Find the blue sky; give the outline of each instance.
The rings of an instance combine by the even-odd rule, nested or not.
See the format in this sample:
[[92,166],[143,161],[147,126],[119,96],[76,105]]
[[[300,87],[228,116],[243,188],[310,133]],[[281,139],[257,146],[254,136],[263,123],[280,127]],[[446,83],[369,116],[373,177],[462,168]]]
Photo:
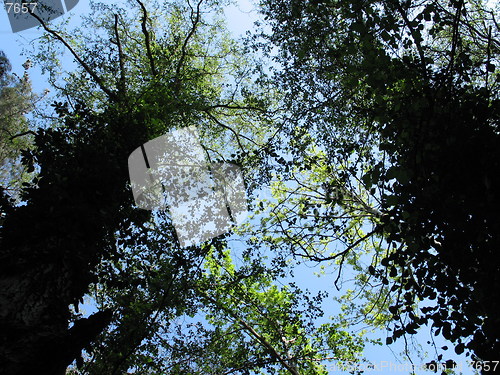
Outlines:
[[[10,60],[13,67],[13,72],[21,76],[23,72],[22,64],[26,61],[27,57],[23,54],[23,50],[29,50],[35,41],[43,34],[40,30],[32,29],[14,34],[11,30],[5,10],[0,10],[0,50],[4,51]],[[252,29],[253,22],[258,17],[255,6],[248,0],[239,0],[237,3],[226,8],[227,24],[235,37],[241,36],[248,30]],[[400,363],[402,359],[398,354],[402,352],[404,347],[403,339],[390,346],[369,346],[364,354],[372,363],[384,366],[381,370],[366,373],[396,373],[407,374],[409,371],[400,371],[396,368],[389,368],[391,362],[395,366]],[[309,289],[314,295],[320,290],[328,290],[332,296],[338,293],[333,285],[334,276],[328,275],[318,278],[314,273],[317,269],[303,265],[296,268],[294,281],[304,289]],[[68,14],[62,17],[61,21],[69,20],[69,27],[79,26],[79,15],[89,13],[89,0],[80,0],[79,4]],[[33,66],[29,72],[35,92],[40,93],[50,87],[46,76],[43,76],[39,67]],[[446,353],[445,359],[450,358],[463,365],[463,374],[473,374],[472,370],[466,363],[466,356],[455,356],[451,345],[440,338],[435,337],[437,348],[447,344],[450,348]],[[425,343],[432,338],[428,330],[422,330],[414,337],[430,354],[434,353],[432,347]],[[338,313],[338,305],[330,299],[325,304],[327,315],[334,315]],[[67,53],[63,60],[65,68],[71,68],[72,60]],[[380,337],[385,344],[385,332],[377,332],[374,337]],[[332,368],[330,374],[342,374],[347,372],[336,371]],[[414,358],[416,366],[420,363],[418,359]],[[416,372],[428,374],[431,372]],[[93,309],[88,305],[89,310]]]

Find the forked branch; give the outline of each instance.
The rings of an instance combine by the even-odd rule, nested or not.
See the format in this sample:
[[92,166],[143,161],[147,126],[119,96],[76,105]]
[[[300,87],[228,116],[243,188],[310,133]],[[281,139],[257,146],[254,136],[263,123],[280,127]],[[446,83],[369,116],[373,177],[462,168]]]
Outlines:
[[190,4],[191,10],[191,15],[192,25],[190,30],[183,43],[181,50],[181,55],[178,62],[176,69],[175,76],[175,80],[177,84],[180,80],[180,73],[185,61],[187,54],[187,47],[190,40],[193,36],[196,30],[201,19],[201,5],[204,0],[199,0],[195,11]]

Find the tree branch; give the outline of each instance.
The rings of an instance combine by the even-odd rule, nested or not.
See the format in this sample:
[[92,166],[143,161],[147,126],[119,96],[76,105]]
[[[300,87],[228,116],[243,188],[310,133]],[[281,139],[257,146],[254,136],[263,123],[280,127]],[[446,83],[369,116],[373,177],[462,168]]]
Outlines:
[[426,79],[428,78],[427,70],[427,66],[424,52],[422,46],[420,42],[419,37],[417,37],[417,33],[411,23],[405,11],[400,4],[399,0],[393,2],[396,6],[397,10],[403,19],[405,24],[409,30],[413,40],[414,41],[421,61],[422,71],[423,74]]
[[204,291],[200,291],[203,296],[211,302],[223,310],[227,313],[241,325],[259,342],[272,353],[272,354],[291,374],[296,375],[300,375],[300,374],[295,367],[290,365],[265,338],[253,329],[249,324],[228,308],[221,305],[218,301],[211,297]]
[[346,254],[360,244],[360,243],[364,241],[376,233],[377,229],[373,230],[362,237],[361,237],[352,244],[347,247],[346,249],[341,252],[331,256],[327,257],[319,257],[315,255],[311,255],[309,258],[314,261],[320,262],[325,261],[333,260],[339,257],[340,257],[344,258]]
[[238,145],[243,152],[245,152],[245,150],[239,138],[240,137],[241,137],[253,143],[254,145],[259,146],[257,143],[250,138],[238,133],[234,129],[229,126],[224,124],[220,121],[207,110],[203,111],[208,115],[210,119],[220,126],[231,131],[234,134],[237,141]]
[[29,12],[34,18],[38,20],[46,32],[47,32],[62,43],[70,52],[73,56],[84,69],[93,79],[95,82],[108,97],[113,101],[118,101],[118,97],[115,92],[114,92],[107,87],[99,76],[92,70],[88,64],[84,62],[76,52],[62,36],[54,30],[50,29],[44,21],[30,10]]
[[[470,31],[474,33],[481,38],[486,41],[490,40],[488,34],[489,33],[480,31],[478,28],[474,27],[471,23],[464,20],[460,17],[459,19],[459,23],[460,23],[467,27]],[[444,12],[448,15],[450,16],[454,16],[453,13],[449,12],[448,10],[441,6],[440,5],[440,10]],[[496,48],[500,48],[500,41],[494,38],[490,41],[497,46],[496,47]],[[495,18],[493,14],[492,15],[492,20],[495,24],[498,30],[499,26],[499,25]]]
[[236,317],[237,321],[248,331],[264,346],[271,351],[278,360],[291,374],[296,375],[300,375],[296,368],[288,364],[287,362],[274,348],[265,338],[258,333],[249,325],[242,319]]
[[[185,59],[187,55],[187,46],[190,40],[194,34],[199,23],[201,18],[201,13],[200,8],[203,0],[199,0],[197,5],[196,12],[191,8],[191,12],[192,26],[186,38],[185,39],[181,49],[181,55],[178,63],[176,69],[175,75],[175,79],[177,86],[180,81],[180,72],[184,64]],[[193,21],[193,15],[196,16]],[[191,6],[188,1],[189,6]]]
[[147,9],[146,8],[142,1],[138,0],[136,0],[136,1],[140,6],[142,10],[143,16],[141,20],[141,24],[143,35],[144,33],[146,49],[147,56],[149,60],[151,71],[153,75],[153,76],[157,76],[158,74],[155,63],[152,53],[151,48],[151,39],[149,31],[147,30],[147,26],[146,24],[148,17]]
[[10,137],[10,141],[11,141],[18,137],[24,136],[30,134],[35,136],[36,134],[36,133],[30,130],[23,132]]
[[257,107],[249,106],[232,105],[228,104],[217,104],[219,105],[214,105],[208,106],[204,108],[206,110],[220,108],[232,109],[241,110],[252,110],[260,112],[266,113],[266,110]]
[[123,92],[124,95],[126,92],[126,80],[125,76],[124,57],[118,30],[118,16],[116,13],[114,16],[115,21],[114,25],[114,29],[116,38],[116,44],[118,48],[119,55],[120,77],[119,86],[119,90]]
[[450,55],[450,61],[447,70],[449,75],[449,79],[450,85],[452,80],[452,70],[453,70],[457,44],[458,44],[459,34],[460,14],[465,0],[460,0],[457,9],[453,26],[452,43]]

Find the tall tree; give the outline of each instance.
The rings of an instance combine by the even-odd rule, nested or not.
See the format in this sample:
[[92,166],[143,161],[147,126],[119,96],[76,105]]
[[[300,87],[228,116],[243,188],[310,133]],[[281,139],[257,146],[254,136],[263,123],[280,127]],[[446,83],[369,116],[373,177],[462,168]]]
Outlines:
[[[342,172],[322,174],[314,195],[323,213],[309,201],[310,213],[316,208],[315,220],[335,229],[337,215],[331,215],[331,180],[335,181],[336,199],[343,210],[354,202],[369,208],[375,203],[378,214],[369,209],[374,230],[354,236],[350,252],[369,237],[384,238],[382,253],[376,251],[371,265],[358,270],[378,277],[385,284],[393,283],[394,302],[389,311],[394,320],[393,335],[388,342],[407,333],[413,334],[419,326],[431,322],[436,332],[455,343],[455,352],[462,353],[466,347],[480,360],[493,360],[499,351],[498,304],[488,296],[498,293],[499,284],[495,278],[500,266],[493,255],[498,239],[498,224],[496,195],[498,180],[495,168],[498,163],[498,75],[496,71],[499,48],[497,14],[479,1],[424,2],[402,1],[262,1],[264,12],[272,29],[267,38],[282,49],[277,58],[283,68],[278,77],[287,93],[289,105],[299,120],[290,127],[290,134],[298,134],[304,142],[311,138],[323,148],[327,162],[322,168]],[[342,186],[355,183],[362,195],[343,194]],[[417,301],[437,300],[435,305],[416,309]],[[345,253],[339,251],[322,259],[345,258]],[[319,260],[323,258],[305,248],[302,252]],[[308,215],[303,209],[296,216]]]
[[[116,374],[131,370],[147,373],[247,373],[255,371],[274,373],[322,373],[325,357],[355,359],[360,353],[362,341],[329,324],[316,329],[309,324],[318,313],[306,311],[320,303],[303,297],[308,309],[298,309],[299,294],[272,285],[283,272],[283,265],[263,266],[247,255],[243,267],[232,267],[225,238],[218,238],[205,245],[180,249],[169,214],[150,214],[135,207],[128,182],[127,158],[140,145],[175,128],[197,125],[210,161],[243,163],[249,177],[258,175],[257,167],[266,168],[276,134],[272,116],[273,92],[266,87],[258,66],[252,66],[233,41],[222,33],[220,21],[209,22],[204,13],[204,6],[213,13],[221,12],[218,1],[158,3],[155,9],[138,0],[127,10],[99,3],[82,28],[69,34],[44,24],[46,46],[52,51],[56,43],[70,51],[80,68],[66,79],[68,83],[60,92],[65,101],[53,103],[59,119],[52,128],[35,132],[35,149],[25,154],[24,162],[41,170],[33,185],[23,190],[24,205],[5,204],[6,219],[1,229],[0,276],[1,325],[4,333],[0,342],[0,365],[9,374],[43,373],[62,374],[73,361],[86,373]],[[185,337],[174,320],[193,316],[212,327],[207,329],[200,321],[195,328],[201,340],[194,342]],[[81,299],[91,290],[101,310],[85,319],[77,312]],[[42,49],[37,60],[50,68],[52,54]]]
[[[202,24],[200,0],[185,17],[179,4],[173,6],[174,15],[171,19],[174,31],[171,35],[155,36],[149,15],[143,3],[138,1],[135,8],[137,12],[136,31],[127,28],[120,13],[108,18],[105,30],[111,33],[114,43],[108,45],[110,55],[97,54],[90,44],[79,50],[64,36],[43,24],[49,36],[69,49],[89,79],[83,95],[74,90],[71,103],[55,103],[55,110],[61,119],[58,127],[47,130],[38,130],[34,140],[38,148],[25,156],[25,163],[39,165],[40,172],[34,186],[24,190],[22,197],[26,205],[5,207],[5,220],[2,227],[1,277],[2,327],[6,327],[1,342],[1,365],[8,373],[21,374],[34,372],[61,373],[111,320],[111,310],[104,310],[86,319],[77,319],[70,329],[71,315],[68,305],[77,303],[88,290],[90,283],[97,281],[96,267],[99,263],[116,255],[115,232],[122,229],[125,233],[131,222],[140,226],[149,215],[133,207],[128,182],[127,160],[130,152],[151,138],[180,125],[184,126],[205,121],[219,121],[216,111],[233,111],[231,97],[224,99],[213,71],[221,67],[213,56],[212,46],[207,42],[207,50],[201,50],[201,44],[209,35],[201,36],[198,30]],[[211,127],[215,132],[243,143],[237,130],[217,125]],[[230,46],[221,45],[222,53],[230,54]]]

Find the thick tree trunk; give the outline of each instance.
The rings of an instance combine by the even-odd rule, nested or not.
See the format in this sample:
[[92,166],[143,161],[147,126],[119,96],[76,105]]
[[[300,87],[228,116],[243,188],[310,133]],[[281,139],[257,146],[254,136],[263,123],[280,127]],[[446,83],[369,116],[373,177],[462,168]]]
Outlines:
[[[0,235],[0,373],[9,375],[46,374],[64,374],[68,365],[80,355],[82,349],[102,331],[111,319],[111,311],[100,312],[84,320],[77,321],[71,329],[69,305],[77,303],[88,290],[90,283],[96,281],[95,268],[102,259],[113,253],[115,233],[128,215],[137,212],[130,209],[132,196],[127,187],[128,178],[127,163],[128,153],[143,142],[144,135],[136,133],[144,128],[111,116],[109,121],[91,117],[82,109],[80,122],[70,137],[63,133],[69,129],[42,132],[36,137],[38,148],[37,161],[41,168],[37,189],[28,189],[25,206],[11,208],[4,198],[1,210],[5,215]],[[138,221],[147,217],[139,212]]]

